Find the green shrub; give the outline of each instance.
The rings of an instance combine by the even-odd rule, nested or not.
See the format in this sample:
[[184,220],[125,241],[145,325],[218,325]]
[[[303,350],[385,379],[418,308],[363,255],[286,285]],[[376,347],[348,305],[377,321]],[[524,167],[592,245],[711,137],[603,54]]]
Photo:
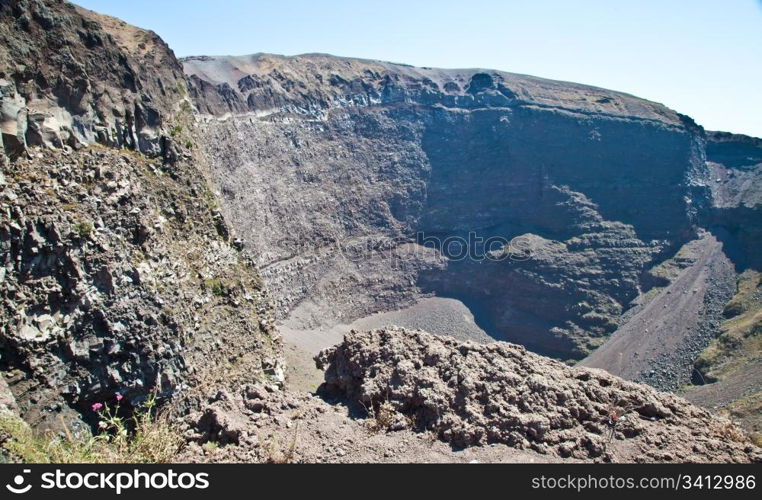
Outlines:
[[87,238],[94,230],[93,224],[87,221],[83,221],[76,224],[71,229],[81,238]]
[[206,287],[210,289],[215,296],[221,297],[225,295],[225,291],[224,287],[222,283],[219,279],[209,279],[204,282]]

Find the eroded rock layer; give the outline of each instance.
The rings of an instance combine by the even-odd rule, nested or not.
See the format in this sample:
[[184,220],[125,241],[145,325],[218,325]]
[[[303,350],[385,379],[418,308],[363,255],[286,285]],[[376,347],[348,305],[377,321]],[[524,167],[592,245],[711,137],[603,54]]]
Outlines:
[[3,153],[0,157],[0,364],[3,377],[1,400],[34,426],[81,429],[98,418],[89,405],[122,395],[125,415],[152,390],[179,410],[191,406],[202,384],[233,385],[242,378],[282,381],[281,355],[270,302],[259,274],[222,216],[204,175],[205,160],[193,142],[197,132],[180,66],[169,48],[154,34],[61,1],[0,1],[0,98]]
[[718,132],[708,132],[707,137],[707,153],[708,181],[712,194],[711,208],[706,215],[704,223],[722,238],[740,269],[750,268],[758,270],[762,269],[762,254],[759,250],[762,246],[762,139],[740,135]]
[[[471,306],[481,326],[495,337],[519,342],[538,352],[564,358],[582,357],[617,329],[622,312],[643,288],[641,273],[693,237],[698,211],[709,203],[701,130],[688,119],[660,105],[604,89],[486,70],[440,70],[318,55],[286,57],[257,55],[244,57],[190,58],[183,61],[195,101],[204,118],[214,175],[220,186],[225,213],[256,254],[283,314],[307,327],[339,320],[347,322],[372,312],[403,306],[423,293],[454,297]],[[455,258],[447,237],[469,241],[470,232],[482,242],[493,236],[515,241],[515,246],[482,248],[477,241],[466,258]],[[489,250],[511,254],[498,262],[483,257]]]
[[178,107],[186,92],[181,68],[168,46],[154,33],[131,26],[117,19],[95,13],[63,1],[22,0],[0,2],[0,123],[3,147],[8,154],[15,156],[31,146],[61,147],[88,144],[93,142],[134,149],[153,155],[166,154],[170,147],[161,131],[168,128],[167,112]]

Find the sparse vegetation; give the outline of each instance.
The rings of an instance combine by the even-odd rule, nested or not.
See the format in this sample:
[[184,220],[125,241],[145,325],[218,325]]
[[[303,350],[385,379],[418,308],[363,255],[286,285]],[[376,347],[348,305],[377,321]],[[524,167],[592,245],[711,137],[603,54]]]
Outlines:
[[179,135],[183,130],[183,126],[181,125],[175,125],[175,126],[171,128],[169,132],[171,137],[175,137]]
[[721,429],[721,433],[724,438],[730,441],[741,443],[746,443],[748,438],[746,434],[737,426],[729,421],[722,425]]
[[85,438],[76,438],[67,431],[62,435],[49,432],[42,434],[36,433],[31,427],[18,417],[8,412],[0,414],[0,448],[10,460],[26,463],[167,463],[177,454],[182,445],[182,438],[172,426],[166,416],[157,412],[155,395],[152,394],[140,409],[128,421],[118,415],[120,400],[111,406],[100,403],[93,404],[93,411],[97,412],[100,419],[99,434]]
[[723,410],[727,417],[741,424],[750,434],[751,439],[759,446],[762,442],[762,424],[759,417],[762,413],[762,390],[732,402]]
[[397,413],[392,404],[387,400],[380,404],[377,409],[372,404],[368,407],[365,408],[369,418],[367,421],[367,427],[369,431],[378,433],[379,432],[385,432],[389,430],[394,422]]
[[216,296],[221,297],[225,295],[225,289],[220,279],[209,279],[204,281],[204,284],[206,288],[211,290],[212,294]]
[[697,360],[696,367],[707,381],[715,381],[743,366],[751,359],[759,356],[762,352],[762,300],[758,292],[762,283],[762,274],[755,271],[746,271],[739,277],[737,294],[729,301],[723,314],[728,318],[720,327],[720,336],[709,345]]
[[286,449],[282,449],[277,436],[274,436],[263,445],[264,457],[263,457],[266,463],[281,464],[293,463],[297,446],[299,428],[299,424],[297,421],[289,444]]
[[132,254],[130,259],[133,265],[137,265],[145,261],[146,261],[146,257],[144,253],[140,250],[135,250]]
[[84,221],[76,224],[71,228],[80,238],[84,239],[88,237],[93,232],[94,228],[92,224],[88,221]]

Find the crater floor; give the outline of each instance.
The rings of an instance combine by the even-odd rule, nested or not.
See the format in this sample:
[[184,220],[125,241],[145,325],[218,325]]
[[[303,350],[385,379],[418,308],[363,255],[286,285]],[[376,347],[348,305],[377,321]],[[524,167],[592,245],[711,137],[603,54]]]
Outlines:
[[370,330],[395,326],[415,330],[423,330],[439,335],[446,335],[461,341],[490,342],[495,340],[477,324],[472,313],[464,303],[456,299],[439,297],[424,297],[411,306],[402,309],[372,314],[358,319],[348,324],[339,323],[332,326],[322,326],[314,328],[304,328],[302,320],[303,308],[296,308],[287,320],[283,321],[278,328],[283,336],[287,365],[287,383],[293,390],[314,391],[323,381],[323,372],[315,367],[314,356],[323,349],[339,344],[342,340],[345,334],[353,330]]

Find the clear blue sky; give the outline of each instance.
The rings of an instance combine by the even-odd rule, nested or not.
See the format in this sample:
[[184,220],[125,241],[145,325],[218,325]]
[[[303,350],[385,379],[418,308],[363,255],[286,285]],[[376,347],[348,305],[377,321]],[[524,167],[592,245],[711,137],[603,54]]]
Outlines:
[[762,137],[762,0],[607,0],[536,0],[532,1],[486,0],[475,2],[444,0],[388,0],[384,1],[310,0],[77,0],[80,5],[155,31],[165,39],[178,55],[238,55],[260,52],[291,54],[319,52],[438,67],[483,67],[589,84],[622,91],[659,102],[691,116],[708,129],[732,131]]

